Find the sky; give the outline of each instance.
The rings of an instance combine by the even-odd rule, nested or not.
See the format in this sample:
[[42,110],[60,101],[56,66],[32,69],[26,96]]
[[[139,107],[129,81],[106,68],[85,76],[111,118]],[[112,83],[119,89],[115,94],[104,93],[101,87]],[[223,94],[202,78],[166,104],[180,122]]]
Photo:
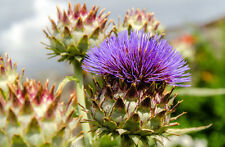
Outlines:
[[[32,77],[45,76],[45,73],[63,73],[67,74],[71,72],[71,67],[69,67],[67,63],[57,63],[56,58],[48,60],[48,56],[46,55],[48,52],[40,42],[47,42],[43,33],[42,30],[50,25],[48,18],[49,16],[54,19],[56,18],[56,4],[62,9],[67,8],[68,0],[0,0],[0,53],[7,52],[12,59],[18,64],[18,68],[26,67],[26,74]],[[99,8],[106,8],[106,10],[111,12],[110,18],[117,19],[119,15],[123,17],[127,9],[133,8],[146,8],[147,11],[154,12],[157,19],[167,28],[180,26],[186,24],[203,24],[209,22],[225,15],[225,0],[78,0],[74,1],[70,1],[74,4],[78,2],[82,3],[86,2],[89,9],[93,4],[101,6]]]

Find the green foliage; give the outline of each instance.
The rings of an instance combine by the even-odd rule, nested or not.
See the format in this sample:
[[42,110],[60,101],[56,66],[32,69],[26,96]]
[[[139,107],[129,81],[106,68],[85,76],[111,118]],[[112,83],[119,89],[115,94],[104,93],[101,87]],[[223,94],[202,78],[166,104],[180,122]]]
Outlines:
[[114,139],[113,138],[111,135],[104,135],[100,138],[97,138],[94,142],[93,147],[119,147],[122,145],[120,144],[121,140],[120,137],[118,137]]
[[[224,113],[225,103],[225,95],[220,95],[217,93],[213,94],[213,92],[219,92],[221,94],[225,92],[223,88],[225,87],[225,27],[224,23],[222,24],[218,24],[212,27],[208,28],[206,32],[200,30],[193,33],[196,40],[195,47],[196,51],[196,55],[194,61],[191,65],[192,72],[193,76],[193,87],[197,87],[204,88],[209,88],[218,89],[217,91],[214,91],[211,89],[208,90],[206,95],[205,90],[203,97],[199,97],[199,93],[204,91],[199,91],[197,95],[195,91],[190,90],[188,95],[184,96],[185,94],[181,96],[178,95],[178,99],[184,99],[184,101],[178,109],[177,114],[184,111],[188,112],[185,116],[180,118],[178,122],[184,127],[190,127],[202,125],[206,125],[213,122],[213,126],[206,130],[193,134],[194,137],[205,137],[208,141],[208,145],[215,147],[220,147],[225,145],[225,117]],[[217,34],[214,36],[211,34],[218,32],[218,29],[221,34]]]

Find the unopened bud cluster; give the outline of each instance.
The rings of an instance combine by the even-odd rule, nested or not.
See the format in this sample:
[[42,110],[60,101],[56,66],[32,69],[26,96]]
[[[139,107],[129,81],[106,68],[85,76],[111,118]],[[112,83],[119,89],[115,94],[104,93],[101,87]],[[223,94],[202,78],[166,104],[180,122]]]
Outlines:
[[51,43],[45,46],[53,52],[49,54],[53,57],[59,55],[59,61],[63,61],[66,60],[70,62],[80,62],[84,57],[87,50],[94,45],[98,44],[106,38],[106,30],[108,26],[108,17],[110,13],[105,14],[103,8],[98,15],[99,7],[93,6],[90,11],[88,11],[85,3],[82,7],[78,2],[73,9],[70,2],[67,11],[61,11],[58,7],[58,20],[56,23],[54,20],[50,19],[52,26],[52,30],[45,30],[44,32]]

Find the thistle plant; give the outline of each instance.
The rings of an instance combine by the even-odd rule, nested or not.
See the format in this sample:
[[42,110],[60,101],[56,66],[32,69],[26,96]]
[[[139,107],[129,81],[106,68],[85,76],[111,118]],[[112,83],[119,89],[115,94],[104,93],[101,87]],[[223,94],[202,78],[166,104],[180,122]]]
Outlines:
[[110,13],[105,13],[103,8],[98,15],[99,7],[93,6],[90,11],[88,11],[85,3],[82,7],[78,2],[73,9],[71,3],[69,3],[67,11],[61,11],[58,6],[57,11],[58,19],[56,23],[54,20],[50,19],[52,25],[52,29],[43,30],[49,40],[50,44],[45,47],[53,52],[48,54],[52,57],[59,56],[59,61],[63,61],[65,60],[71,62],[69,63],[76,62],[81,62],[85,55],[87,50],[94,45],[98,44],[105,39],[106,35],[106,30],[109,24],[108,21],[108,17]]
[[[108,17],[110,13],[104,13],[104,8],[98,13],[99,7],[93,6],[89,11],[85,5],[76,4],[73,9],[70,2],[67,10],[61,11],[59,7],[57,9],[57,22],[50,18],[51,25],[51,29],[47,28],[44,32],[49,42],[48,44],[43,43],[50,52],[50,58],[57,57],[59,62],[66,61],[73,65],[74,69],[74,76],[69,78],[65,78],[56,91],[54,85],[49,88],[47,80],[45,84],[29,79],[22,81],[24,69],[21,75],[17,73],[16,64],[12,64],[11,60],[6,53],[5,58],[0,57],[0,147],[18,147],[16,146],[29,147],[69,147],[80,138],[84,137],[84,145],[88,147],[97,145],[93,141],[104,139],[114,142],[119,138],[122,146],[149,146],[161,143],[161,139],[171,135],[178,135],[184,133],[201,130],[210,126],[206,126],[194,128],[176,129],[171,127],[180,125],[175,121],[180,117],[186,113],[184,112],[176,116],[172,116],[176,109],[182,101],[175,101],[176,94],[172,94],[176,87],[188,87],[187,82],[190,82],[191,78],[189,71],[189,67],[182,57],[167,41],[162,38],[164,34],[159,22],[154,18],[154,14],[139,9],[128,11],[122,23],[114,24],[114,29],[110,31]],[[88,103],[90,107],[86,107],[86,101],[84,93],[83,70],[99,75],[102,79],[101,81],[94,80],[95,87],[87,90]],[[70,80],[74,80],[76,92],[72,94],[67,103],[63,103],[60,99],[64,85]],[[76,125],[81,122],[82,131],[78,135],[74,135],[74,131],[78,125]]]
[[[88,11],[85,4],[81,7],[79,3],[75,5],[73,10],[71,3],[69,2],[68,11],[62,11],[57,7],[58,14],[58,19],[57,24],[54,20],[50,19],[52,26],[52,31],[46,30],[44,32],[49,40],[50,44],[49,45],[45,44],[47,49],[53,52],[48,54],[52,57],[60,56],[58,61],[67,61],[73,64],[74,70],[74,77],[77,79],[75,84],[77,93],[78,101],[81,104],[85,107],[85,103],[83,85],[83,76],[81,67],[82,61],[86,54],[86,51],[91,47],[98,44],[102,41],[107,37],[106,30],[109,24],[108,21],[108,17],[110,13],[104,14],[105,9],[101,10],[99,14],[97,14],[99,7],[93,6],[90,11]],[[89,124],[81,124],[84,131],[85,143],[88,147],[90,144],[91,137],[88,133],[90,129]],[[81,107],[78,107],[80,115],[85,119],[87,119],[87,114],[81,111]]]
[[160,22],[154,18],[154,13],[145,12],[147,11],[145,9],[141,10],[137,8],[135,11],[134,8],[130,10],[127,10],[125,17],[124,16],[123,22],[120,22],[120,16],[119,18],[117,26],[116,24],[114,25],[117,31],[119,32],[127,30],[129,31],[132,30],[142,30],[146,33],[151,32],[151,34],[157,34],[155,33],[163,34],[164,30],[163,29],[161,25],[160,27]]
[[[106,134],[110,134],[114,137],[121,136],[123,146],[129,146],[141,144],[149,146],[152,142],[151,140],[158,142],[160,142],[160,137],[165,137],[169,135],[176,134],[177,130],[170,129],[171,127],[179,125],[176,120],[185,113],[171,118],[171,114],[175,112],[176,108],[182,101],[174,102],[176,95],[172,96],[172,93],[175,86],[180,86],[184,87],[191,86],[183,84],[191,80],[188,66],[180,54],[170,46],[168,42],[157,35],[147,34],[142,31],[134,31],[129,32],[125,31],[117,34],[117,36],[112,36],[100,44],[89,51],[83,63],[83,70],[97,74],[103,77],[103,82],[102,86],[97,82],[95,82],[95,91],[90,89],[91,93],[89,100],[91,104],[90,110],[88,111],[91,117],[87,122],[92,123],[94,127],[92,131],[97,133],[100,137]],[[166,88],[168,84],[174,86],[171,90],[167,92]]]
[[79,120],[78,117],[75,117],[75,112],[76,98],[73,94],[69,101],[66,105],[60,102],[60,98],[62,91],[62,86],[54,93],[54,85],[49,90],[48,85],[48,80],[43,86],[41,83],[34,80],[28,80],[20,84],[20,81],[16,81],[15,83],[8,83],[8,90],[9,94],[7,96],[1,94],[4,92],[1,88],[0,101],[0,147],[14,147],[21,146],[23,147],[40,146],[69,147],[76,138],[73,134],[73,132],[76,127]]

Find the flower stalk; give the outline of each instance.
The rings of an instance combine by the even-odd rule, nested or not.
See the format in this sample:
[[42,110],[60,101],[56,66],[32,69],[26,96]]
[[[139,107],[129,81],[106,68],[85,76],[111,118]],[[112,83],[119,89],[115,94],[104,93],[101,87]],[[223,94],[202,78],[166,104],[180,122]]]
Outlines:
[[[74,76],[78,79],[75,83],[75,85],[77,96],[77,100],[79,104],[83,106],[83,108],[87,109],[86,108],[86,104],[84,94],[83,76],[82,71],[81,64],[77,62],[73,62],[74,72]],[[82,128],[82,129],[84,133],[84,139],[85,145],[86,147],[90,147],[91,145],[90,140],[91,142],[91,134],[89,133],[90,131],[90,127],[88,123],[83,123],[81,124]],[[78,106],[78,110],[79,116],[83,117],[82,118],[87,120],[88,118],[87,114],[85,113],[87,112],[82,111],[82,107],[80,106]]]

